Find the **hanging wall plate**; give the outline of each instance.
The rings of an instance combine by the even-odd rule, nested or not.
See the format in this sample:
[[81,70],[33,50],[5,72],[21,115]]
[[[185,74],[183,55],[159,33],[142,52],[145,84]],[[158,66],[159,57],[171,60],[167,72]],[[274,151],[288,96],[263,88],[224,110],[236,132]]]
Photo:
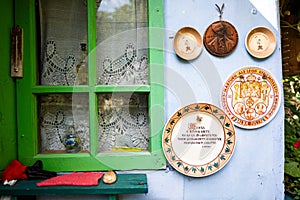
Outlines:
[[174,49],[177,55],[183,59],[187,60],[191,60],[197,58],[200,54],[202,51],[203,47],[202,38],[198,31],[194,28],[190,27],[184,27],[177,31],[177,32],[174,38]]
[[276,80],[269,72],[264,69],[254,66],[249,66],[240,69],[236,71],[228,78],[223,87],[221,98],[222,105],[224,110],[236,126],[247,129],[252,129],[261,127],[265,125],[273,119],[277,112],[280,106],[280,88]]
[[177,111],[169,120],[166,124],[163,132],[162,145],[165,156],[170,164],[179,172],[187,176],[196,177],[204,177],[216,173],[226,165],[233,153],[235,146],[236,139],[234,125],[226,114],[219,108],[213,105],[206,103],[194,103],[186,106]]
[[228,55],[231,54],[236,47],[238,43],[238,33],[234,26],[230,23],[226,21],[221,20],[222,15],[224,7],[224,3],[221,8],[217,5],[215,6],[217,7],[220,14],[219,17],[219,21],[213,22],[206,30],[204,34],[204,45],[208,52],[216,56],[223,57]]
[[248,32],[248,33],[245,39],[245,45],[247,50],[253,57],[260,58],[265,58],[271,55],[274,51],[276,47],[276,38],[273,32],[269,29],[265,27],[257,27]]

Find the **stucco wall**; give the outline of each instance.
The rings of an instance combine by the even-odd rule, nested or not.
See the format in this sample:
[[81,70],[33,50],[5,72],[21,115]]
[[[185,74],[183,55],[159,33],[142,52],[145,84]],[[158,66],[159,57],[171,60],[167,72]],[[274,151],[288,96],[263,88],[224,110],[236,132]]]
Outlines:
[[[212,56],[204,49],[199,58],[194,61],[188,63],[179,61],[177,57],[172,53],[172,41],[170,39],[176,30],[183,26],[190,25],[195,27],[202,34],[211,22],[218,20],[218,14],[212,2],[204,1],[191,1],[165,1],[165,17],[166,35],[165,39],[166,73],[166,81],[167,85],[172,85],[174,80],[173,74],[177,74],[182,77],[178,83],[185,79],[187,84],[193,91],[194,97],[187,98],[167,91],[166,96],[167,102],[167,114],[168,116],[181,106],[196,101],[205,101],[220,105],[220,92],[223,83],[230,74],[235,70],[241,67],[249,65],[256,65],[269,70],[281,83],[281,65],[280,42],[280,35],[278,27],[277,2],[273,0],[263,1],[245,1],[219,1],[213,2],[219,5],[225,2],[225,7],[223,15],[223,19],[232,23],[237,29],[239,36],[239,43],[236,50],[230,55],[224,58],[220,58]],[[183,195],[184,199],[281,199],[283,194],[283,106],[282,106],[274,119],[268,124],[262,128],[251,130],[247,130],[236,128],[237,140],[236,148],[233,156],[228,164],[219,172],[209,177],[197,179],[188,178],[184,178],[184,184]],[[271,29],[276,34],[277,40],[277,47],[273,55],[265,59],[261,60],[255,59],[248,54],[244,45],[244,40],[248,31],[255,26],[265,26]]]

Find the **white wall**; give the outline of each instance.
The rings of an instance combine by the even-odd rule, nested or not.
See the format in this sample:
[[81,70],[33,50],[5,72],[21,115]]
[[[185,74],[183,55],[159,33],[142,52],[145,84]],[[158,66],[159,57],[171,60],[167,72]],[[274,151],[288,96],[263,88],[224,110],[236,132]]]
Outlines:
[[[238,1],[226,0],[209,1],[205,0],[166,0],[164,5],[165,23],[165,59],[166,103],[166,122],[173,113],[184,105],[196,102],[209,102],[221,107],[220,100],[220,94],[223,83],[231,73],[241,67],[249,65],[257,65],[270,71],[280,84],[282,79],[281,64],[280,37],[277,7],[277,1],[271,0],[251,0],[253,1],[243,0]],[[251,130],[236,128],[236,134],[237,138],[235,151],[230,161],[222,170],[211,176],[203,178],[190,178],[180,174],[176,171],[148,172],[149,190],[148,199],[223,199],[283,199],[283,162],[284,157],[283,144],[283,126],[284,112],[282,103],[279,111],[273,120],[262,128]],[[173,49],[173,37],[178,29],[185,26],[192,26],[198,30],[202,36],[209,25],[213,22],[218,20],[218,13],[215,7],[215,3],[219,5],[225,4],[223,19],[233,24],[237,29],[239,36],[239,42],[236,50],[229,56],[222,58],[213,56],[204,49],[198,58],[190,62],[183,61],[176,56]],[[265,26],[269,28],[277,35],[277,46],[275,51],[270,57],[261,60],[253,58],[247,53],[244,43],[245,37],[249,30],[257,26]]]

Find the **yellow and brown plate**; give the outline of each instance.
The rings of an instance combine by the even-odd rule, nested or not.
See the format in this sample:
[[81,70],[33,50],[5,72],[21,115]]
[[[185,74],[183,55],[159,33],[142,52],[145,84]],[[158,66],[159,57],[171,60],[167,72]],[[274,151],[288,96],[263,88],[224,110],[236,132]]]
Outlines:
[[248,66],[240,69],[231,74],[226,81],[223,87],[222,91],[221,100],[223,108],[226,113],[236,126],[247,129],[252,129],[261,127],[271,121],[278,111],[280,104],[280,88],[277,82],[270,72],[266,70],[256,66]]
[[270,56],[274,51],[276,47],[276,38],[273,32],[269,29],[265,27],[256,27],[249,31],[245,39],[245,45],[248,52],[250,54],[254,57],[259,58],[265,58]]
[[224,111],[214,105],[206,103],[195,103],[186,106],[180,109],[169,119],[164,128],[162,143],[164,154],[169,163],[179,172],[187,176],[194,177],[203,177],[214,174],[224,167],[230,159],[234,151],[236,140],[234,125]]
[[176,34],[173,41],[174,49],[177,55],[181,58],[187,60],[192,60],[198,57],[202,51],[203,47],[202,37],[196,29],[192,27],[184,27],[180,29],[179,29]]

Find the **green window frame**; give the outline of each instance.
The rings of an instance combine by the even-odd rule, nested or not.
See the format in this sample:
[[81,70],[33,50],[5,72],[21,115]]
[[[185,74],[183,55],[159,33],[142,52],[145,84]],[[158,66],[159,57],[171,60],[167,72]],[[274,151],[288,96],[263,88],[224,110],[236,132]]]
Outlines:
[[[94,8],[95,0],[88,0],[87,4],[88,10],[88,52],[90,56],[88,57],[89,69],[88,73],[89,79],[88,85],[64,86],[51,86],[37,85],[36,75],[37,73],[37,49],[35,19],[35,0],[23,0],[21,1],[15,1],[15,24],[23,28],[23,41],[24,45],[23,58],[23,77],[16,80],[17,87],[16,91],[17,101],[18,155],[18,159],[25,164],[29,165],[33,164],[36,160],[42,160],[46,169],[56,171],[81,171],[104,170],[159,169],[164,168],[166,164],[165,158],[163,154],[161,142],[161,136],[164,125],[164,74],[163,41],[164,35],[163,26],[163,0],[148,0],[148,60],[149,72],[148,85],[136,86],[102,86],[96,85],[96,58],[92,51],[96,45],[96,12]],[[97,92],[131,92],[148,93],[150,132],[149,151],[145,152],[118,152],[98,153],[97,148],[97,136],[98,132],[97,123]],[[88,93],[89,99],[90,139],[90,151],[87,153],[81,153],[39,154],[38,127],[38,95],[54,93],[72,93],[74,92],[83,93]]]

